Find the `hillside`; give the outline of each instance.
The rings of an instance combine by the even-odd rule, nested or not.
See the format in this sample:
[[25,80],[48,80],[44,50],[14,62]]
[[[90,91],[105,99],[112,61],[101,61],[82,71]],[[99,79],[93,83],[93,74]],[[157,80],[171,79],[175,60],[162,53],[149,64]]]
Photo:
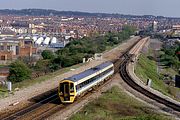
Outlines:
[[138,18],[140,17],[145,19],[146,18],[151,18],[149,19],[156,18],[165,18],[161,16],[156,16],[158,17],[151,15],[146,15],[142,16],[134,15],[127,15],[119,14],[115,13],[117,14],[103,13],[91,13],[87,12],[71,11],[60,11],[48,9],[24,9],[20,10],[10,9],[1,9],[0,11],[0,15],[19,15],[26,16],[24,15],[29,16],[50,16],[48,15],[55,16],[78,16],[95,17],[106,17],[123,18]]

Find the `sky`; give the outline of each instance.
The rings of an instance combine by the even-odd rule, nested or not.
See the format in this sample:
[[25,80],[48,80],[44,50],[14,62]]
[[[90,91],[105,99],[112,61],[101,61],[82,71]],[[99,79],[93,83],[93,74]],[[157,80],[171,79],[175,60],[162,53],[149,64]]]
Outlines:
[[20,9],[33,8],[50,9],[68,11],[74,11],[91,12],[110,13],[128,14],[139,15],[155,15],[171,17],[180,17],[180,0],[0,0],[0,9]]

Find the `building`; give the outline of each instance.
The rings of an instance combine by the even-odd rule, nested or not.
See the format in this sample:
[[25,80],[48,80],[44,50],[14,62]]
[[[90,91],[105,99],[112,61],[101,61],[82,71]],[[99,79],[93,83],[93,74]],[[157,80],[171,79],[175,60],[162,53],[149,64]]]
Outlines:
[[56,43],[52,43],[48,46],[51,48],[64,48],[66,45],[67,43],[68,45],[69,41],[64,41]]
[[11,61],[15,58],[13,57],[18,54],[19,41],[13,38],[1,38],[0,41],[0,60],[2,64],[2,62],[4,63],[6,61]]
[[175,32],[175,30],[180,30],[180,25],[173,25],[172,28]]
[[179,37],[180,35],[180,25],[173,25],[172,27],[173,33],[173,37]]
[[33,41],[31,37],[11,37],[9,38],[1,38],[0,41],[0,62],[1,64],[10,63],[8,62],[16,59],[19,57],[30,56],[32,56],[32,54],[36,54],[37,53],[37,49],[34,45]]
[[9,68],[7,67],[0,67],[0,84],[2,84],[5,80],[6,82],[8,75],[9,77]]
[[158,28],[158,22],[154,21],[153,24],[153,32],[157,32]]

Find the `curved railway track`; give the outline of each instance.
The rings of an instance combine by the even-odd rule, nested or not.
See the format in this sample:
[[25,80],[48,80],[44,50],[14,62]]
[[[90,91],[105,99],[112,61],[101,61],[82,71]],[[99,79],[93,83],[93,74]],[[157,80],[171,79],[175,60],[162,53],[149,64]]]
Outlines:
[[[59,111],[62,111],[68,106],[74,105],[80,102],[85,99],[93,93],[94,92],[87,93],[79,99],[77,100],[72,104],[62,105],[64,104],[60,104],[59,105],[60,101],[56,91],[54,94],[52,94],[46,98],[27,107],[20,110],[21,111],[16,111],[13,113],[12,113],[4,118],[2,119],[0,116],[0,119],[4,120],[25,120],[23,119],[30,120],[37,120],[44,119],[53,114]],[[139,92],[143,94],[156,101],[166,105],[171,108],[177,111],[180,111],[180,106],[177,106],[177,105],[156,95],[155,95],[152,93],[137,85],[129,75],[126,69],[127,64],[128,64],[132,57],[132,55],[129,55],[129,52],[132,51],[133,47],[137,45],[137,47],[139,43],[138,42],[140,41],[138,41],[136,42],[122,53],[122,55],[120,55],[119,59],[117,59],[113,61],[115,68],[115,75],[116,73],[120,73],[120,74],[126,83]],[[99,90],[110,82],[112,81],[108,80],[105,83],[100,86],[95,89],[98,90]],[[135,48],[134,50],[136,51],[137,49]]]
[[[94,92],[89,92],[82,96],[81,99],[76,100],[73,104],[66,104],[68,105],[59,104],[60,102],[59,98],[56,91],[56,93],[52,94],[46,98],[25,108],[19,111],[17,111],[9,115],[2,119],[3,120],[25,120],[23,119],[30,120],[37,120],[44,119],[53,114],[59,111],[62,111],[68,106],[74,105],[80,102],[85,99],[93,93]],[[138,44],[138,43],[140,39],[127,49],[125,50],[123,54],[118,57],[120,58],[113,61],[115,68],[115,75],[116,73],[120,73],[120,74],[125,81],[129,85],[136,90],[152,99],[156,100],[156,101],[166,105],[171,108],[177,111],[180,111],[180,106],[178,106],[175,104],[174,104],[169,101],[165,100],[162,98],[144,89],[137,85],[129,75],[126,69],[127,64],[128,64],[132,57],[133,56],[129,55],[129,51],[133,49],[132,48]],[[111,82],[112,81],[108,80],[100,86],[96,88],[96,90],[100,90],[103,87]],[[135,50],[137,50],[136,48]],[[1,120],[1,116],[0,118]]]
[[[43,119],[51,115],[56,112],[61,110],[67,107],[67,105],[59,104],[60,103],[59,98],[56,91],[56,93],[54,94],[52,94],[46,98],[42,100],[24,108],[19,111],[15,111],[15,112],[8,114],[10,115],[5,115],[2,119],[0,116],[0,119],[5,120],[25,120],[23,119],[29,120],[33,119],[34,120],[38,120]],[[119,71],[119,67],[121,63],[123,57],[138,43],[141,38],[139,38],[136,42],[124,51],[119,57],[120,58],[113,61],[115,68],[115,73],[118,73]],[[110,82],[110,81],[111,80],[107,81],[97,89],[96,90],[100,89],[104,86]],[[82,97],[81,96],[81,100],[86,99],[84,98],[91,94],[92,93],[89,93]],[[77,104],[78,100],[73,103],[73,104]]]
[[133,56],[133,55],[126,54],[125,57],[126,58],[122,61],[122,65],[121,63],[119,70],[120,68],[120,74],[123,79],[130,87],[143,94],[149,98],[151,98],[153,100],[157,101],[157,102],[162,104],[178,112],[180,112],[180,105],[174,103],[155,94],[151,92],[140,86],[132,79],[127,70],[127,66],[131,60]]
[[[1,118],[0,116],[0,119],[5,120],[25,120],[23,119],[30,120],[37,120],[44,119],[53,114],[59,111],[62,111],[68,106],[74,105],[85,99],[93,93],[94,92],[91,92],[87,93],[79,99],[77,100],[72,104],[62,105],[64,104],[59,104],[60,102],[59,98],[57,94],[57,93],[52,94],[46,98],[29,106],[24,108],[19,111],[15,111],[15,112],[10,114],[10,115],[5,116],[5,118]],[[120,55],[119,59],[117,59],[113,61],[115,68],[115,75],[116,73],[120,73],[120,74],[126,83],[139,92],[143,94],[144,94],[150,98],[168,106],[169,107],[177,111],[180,111],[180,106],[178,106],[175,104],[156,95],[155,95],[152,93],[137,85],[129,75],[126,69],[127,64],[128,64],[132,57],[133,56],[129,55],[129,51],[133,49],[132,48],[137,45],[139,41],[137,41],[131,46],[127,49],[126,49],[122,55]],[[107,81],[96,89],[97,90],[101,89],[103,87],[111,82],[112,81],[108,80]]]

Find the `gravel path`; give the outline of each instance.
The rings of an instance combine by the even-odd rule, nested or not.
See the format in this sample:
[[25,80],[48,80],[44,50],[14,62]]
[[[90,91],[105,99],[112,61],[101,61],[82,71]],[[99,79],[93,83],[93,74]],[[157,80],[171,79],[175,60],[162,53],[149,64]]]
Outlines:
[[[28,88],[21,89],[13,94],[15,95],[10,95],[10,96],[6,98],[0,99],[0,112],[7,110],[11,110],[15,108],[16,107],[21,106],[24,104],[25,104],[29,103],[28,99],[29,99],[45,92],[57,87],[58,85],[57,83],[64,78],[68,77],[74,74],[77,74],[87,69],[97,65],[100,64],[105,61],[114,59],[115,57],[119,57],[116,55],[120,55],[121,52],[126,49],[131,45],[138,40],[138,37],[135,37],[130,40],[109,51],[104,53],[103,56],[103,60],[96,61],[94,60],[88,63],[83,66],[80,67],[73,71],[70,71],[66,73],[60,75],[41,83],[38,83],[32,86],[26,87]],[[11,104],[19,102],[19,104],[15,106],[10,106]]]

